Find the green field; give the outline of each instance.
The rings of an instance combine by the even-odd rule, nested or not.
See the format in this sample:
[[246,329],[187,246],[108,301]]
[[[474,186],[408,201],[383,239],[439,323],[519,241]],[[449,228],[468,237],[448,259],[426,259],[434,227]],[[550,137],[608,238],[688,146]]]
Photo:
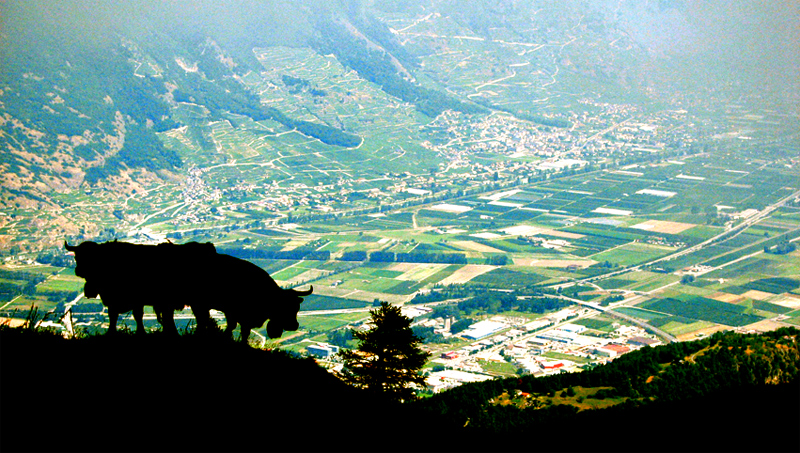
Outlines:
[[370,317],[368,313],[349,313],[351,314],[327,315],[319,315],[299,316],[298,321],[300,325],[300,330],[309,331],[324,332],[334,330],[358,320]]
[[301,311],[329,310],[336,309],[359,308],[363,308],[369,306],[364,302],[351,300],[312,294],[312,295],[305,297],[301,307]]
[[750,324],[761,321],[763,317],[745,313],[749,310],[744,306],[735,305],[698,296],[680,296],[676,298],[657,299],[640,304],[643,308],[702,321],[706,321],[735,327]]
[[597,318],[585,318],[573,321],[574,324],[582,325],[588,327],[586,328],[597,330],[603,332],[609,332],[613,331],[612,322],[613,321],[605,319]]
[[641,308],[627,307],[619,307],[614,309],[614,311],[630,316],[638,318],[643,320],[647,322],[657,319],[670,316],[667,312],[659,312],[651,310],[646,310]]
[[742,285],[747,289],[779,294],[792,291],[800,287],[800,280],[788,278],[783,278],[777,277],[775,278],[767,278],[758,280]]
[[633,244],[627,244],[608,251],[593,255],[590,257],[597,261],[606,261],[623,266],[638,264],[663,256],[675,250],[672,248],[635,243]]

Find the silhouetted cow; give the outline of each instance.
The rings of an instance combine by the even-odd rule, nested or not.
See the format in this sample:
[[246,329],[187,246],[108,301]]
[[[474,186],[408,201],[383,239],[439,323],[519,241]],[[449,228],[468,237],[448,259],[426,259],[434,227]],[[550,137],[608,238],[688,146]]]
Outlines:
[[201,329],[211,327],[210,308],[224,312],[227,322],[226,332],[230,334],[238,324],[241,328],[241,340],[246,341],[252,329],[260,327],[268,320],[267,333],[272,338],[279,338],[285,330],[294,331],[298,329],[297,315],[302,298],[312,293],[313,287],[306,291],[283,289],[262,269],[253,263],[227,255],[217,253],[213,243],[203,243],[144,245],[113,241],[104,243],[84,242],[77,246],[65,244],[66,250],[74,252],[77,265],[75,273],[86,280],[84,294],[88,297],[100,296],[109,310],[109,333],[115,332],[118,314],[132,310],[137,323],[137,332],[143,332],[143,305],[152,305],[165,331],[176,332],[173,317],[173,311],[190,304]]
[[118,315],[131,310],[137,325],[137,333],[144,333],[143,317],[144,305],[151,305],[166,332],[177,333],[172,313],[185,307],[186,298],[179,291],[181,285],[174,280],[186,280],[193,267],[216,256],[215,246],[210,243],[203,244],[194,242],[181,245],[166,243],[155,245],[135,244],[117,241],[102,243],[88,241],[72,247],[65,241],[65,248],[75,254],[76,265],[75,274],[85,279],[84,293],[87,298],[101,297],[109,312],[109,333],[115,333]]
[[227,255],[218,254],[204,272],[212,272],[207,275],[200,295],[190,302],[200,328],[206,322],[210,322],[209,309],[217,309],[225,314],[227,323],[226,332],[230,334],[239,323],[241,330],[241,340],[246,342],[251,330],[260,327],[268,320],[267,333],[270,338],[279,338],[284,331],[296,331],[298,327],[297,314],[304,297],[312,293],[313,287],[306,291],[299,291],[292,289],[282,289],[266,271],[251,262]]

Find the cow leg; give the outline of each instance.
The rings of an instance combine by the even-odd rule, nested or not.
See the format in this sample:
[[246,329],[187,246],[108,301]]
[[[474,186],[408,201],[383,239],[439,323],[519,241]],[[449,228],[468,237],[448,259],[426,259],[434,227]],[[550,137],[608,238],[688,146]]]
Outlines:
[[144,307],[140,305],[135,307],[131,310],[133,315],[136,322],[137,327],[136,334],[145,334],[145,329],[143,321]]
[[233,332],[236,327],[237,323],[237,320],[233,317],[226,314],[226,325],[225,334],[229,336],[232,336]]
[[107,331],[108,336],[116,332],[117,325],[117,321],[119,316],[119,312],[115,309],[110,306],[108,307],[109,323],[109,327]]
[[213,327],[214,325],[213,321],[210,316],[210,312],[208,309],[194,306],[192,306],[192,311],[195,317],[198,332],[203,332]]
[[164,332],[177,335],[177,329],[174,320],[174,311],[169,307],[159,311],[160,315],[160,322],[162,325]]
[[244,342],[246,345],[248,342],[248,340],[250,333],[251,328],[241,325],[240,332],[240,341]]

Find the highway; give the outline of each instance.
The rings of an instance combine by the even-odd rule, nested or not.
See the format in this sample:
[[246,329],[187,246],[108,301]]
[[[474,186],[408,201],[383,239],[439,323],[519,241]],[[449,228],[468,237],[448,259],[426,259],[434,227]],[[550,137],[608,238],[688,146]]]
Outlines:
[[588,302],[582,300],[560,295],[555,297],[575,303],[601,312],[613,317],[619,318],[634,324],[657,336],[668,343],[678,341],[678,339],[670,334],[647,323],[636,318],[613,311],[613,307],[601,307],[598,303]]

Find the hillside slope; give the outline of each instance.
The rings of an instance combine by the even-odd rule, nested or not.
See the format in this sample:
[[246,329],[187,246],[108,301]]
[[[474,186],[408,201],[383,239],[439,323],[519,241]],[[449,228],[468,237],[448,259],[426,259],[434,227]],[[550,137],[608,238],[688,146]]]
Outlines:
[[799,330],[784,328],[758,335],[721,332],[703,340],[665,345],[631,352],[610,363],[583,372],[539,377],[512,378],[468,384],[415,403],[424,411],[467,426],[484,438],[502,438],[515,448],[527,445],[546,450],[706,451],[797,451],[800,446],[800,352],[798,348]]
[[[705,342],[680,343],[678,348],[660,347],[634,352],[617,361],[583,373],[539,378],[506,379],[466,385],[411,404],[395,405],[368,397],[338,380],[309,359],[298,359],[279,351],[262,351],[218,339],[190,335],[171,339],[160,334],[101,336],[66,341],[58,336],[0,327],[0,417],[0,447],[4,451],[548,451],[795,451],[800,447],[800,384],[797,377],[796,329],[758,336],[727,334]],[[684,375],[683,393],[670,398],[662,390],[648,396],[638,378],[653,372],[646,363],[656,356],[655,368],[668,369],[672,353],[711,357],[713,348],[723,350],[737,342],[743,349],[730,348],[732,361],[719,362],[718,373],[663,375],[662,379],[676,383]],[[582,395],[590,386],[611,389],[616,375],[634,383],[630,389],[609,393],[608,399],[621,403],[600,410],[580,410],[575,400],[537,409],[525,406],[522,391],[541,395],[553,389],[576,388]],[[741,365],[749,357],[763,364],[746,370],[769,370],[771,384],[747,382]],[[496,404],[501,393],[513,394],[516,405]],[[787,360],[760,360],[782,350]],[[727,384],[718,377],[731,376]]]
[[279,351],[261,351],[228,341],[188,336],[172,339],[156,334],[138,337],[123,334],[113,338],[102,336],[73,340],[3,328],[1,334],[2,416],[0,439],[2,451],[258,451],[404,450],[410,448],[411,439],[395,439],[383,445],[396,422],[403,418],[404,409],[369,399],[332,376],[309,359],[297,359]]

